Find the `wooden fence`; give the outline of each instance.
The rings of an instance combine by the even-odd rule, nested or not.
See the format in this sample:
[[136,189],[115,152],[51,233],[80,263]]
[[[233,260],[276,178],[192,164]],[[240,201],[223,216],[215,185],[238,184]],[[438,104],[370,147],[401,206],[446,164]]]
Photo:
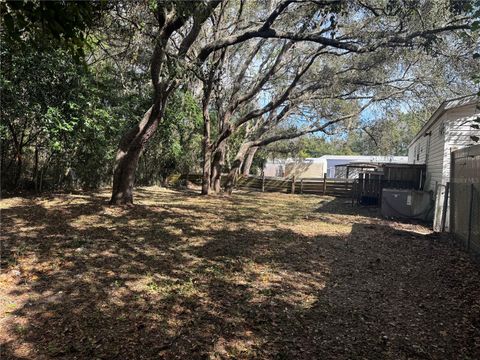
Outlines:
[[369,205],[381,205],[382,192],[384,188],[397,189],[410,189],[421,190],[425,181],[425,165],[411,164],[384,164],[381,171],[367,172],[360,172],[358,179],[354,180],[352,194],[352,201],[358,204]]
[[445,218],[447,211],[447,204],[450,203],[450,226],[450,230],[459,241],[480,260],[480,145],[470,147],[451,152],[451,173],[450,182],[447,186],[447,194],[450,192],[450,202],[448,202],[448,194],[444,201],[444,209],[442,223],[445,223]]
[[353,180],[341,179],[328,179],[325,177],[322,179],[315,178],[293,179],[262,177],[251,176],[240,178],[237,183],[237,187],[243,189],[255,189],[260,191],[302,194],[313,194],[328,195],[342,197],[350,197],[351,195]]
[[381,205],[382,192],[384,188],[389,189],[412,189],[419,190],[415,186],[415,182],[411,181],[385,180],[384,175],[370,174],[364,174],[360,173],[359,179],[355,179],[353,183],[352,197],[352,201],[364,205]]
[[[273,177],[249,176],[247,177],[240,177],[237,182],[236,188],[246,190],[255,190],[265,192],[276,192],[302,194],[311,194],[328,195],[340,197],[351,197],[352,188],[354,179],[333,179],[325,178],[292,179]],[[189,174],[170,178],[169,182],[173,185],[186,180],[197,185],[201,185],[202,177],[200,174]],[[222,177],[222,184],[226,177]]]

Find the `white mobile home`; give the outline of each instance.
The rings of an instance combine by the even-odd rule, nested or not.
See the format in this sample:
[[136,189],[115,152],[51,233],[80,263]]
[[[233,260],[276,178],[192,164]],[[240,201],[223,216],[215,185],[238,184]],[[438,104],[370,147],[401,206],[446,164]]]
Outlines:
[[[325,174],[329,178],[333,178],[338,177],[336,173],[336,166],[348,164],[352,162],[375,163],[408,163],[408,157],[404,156],[376,156],[354,155],[325,155],[318,158],[294,159],[284,159],[267,160],[263,169],[265,176],[292,177],[294,174],[298,179],[303,178],[323,178]],[[337,174],[341,176],[342,174]]]
[[426,165],[425,190],[433,192],[435,200],[434,228],[438,230],[440,222],[444,199],[445,187],[450,179],[450,153],[455,150],[477,144],[480,137],[479,123],[475,121],[480,115],[479,96],[469,96],[455,99],[444,101],[425,124],[409,145],[409,163]]

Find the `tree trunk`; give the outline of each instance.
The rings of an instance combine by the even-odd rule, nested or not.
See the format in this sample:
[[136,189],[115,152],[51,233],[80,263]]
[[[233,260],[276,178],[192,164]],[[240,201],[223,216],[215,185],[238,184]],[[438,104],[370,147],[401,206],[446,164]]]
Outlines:
[[43,189],[43,184],[45,169],[45,167],[42,167],[42,169],[40,173],[40,177],[39,181],[38,192],[41,193]]
[[221,177],[222,171],[225,161],[225,155],[226,145],[224,141],[216,150],[213,154],[212,164],[211,169],[211,188],[214,193],[221,193]]
[[227,178],[225,186],[225,191],[230,195],[232,194],[234,186],[236,185],[237,176],[240,170],[242,163],[242,159],[240,159],[236,158],[233,162],[232,166],[227,176]]
[[211,91],[207,92],[203,100],[203,122],[204,120],[203,137],[204,137],[202,146],[203,158],[203,168],[202,187],[201,194],[206,195],[210,194],[211,190],[211,180],[210,182],[211,174],[212,161],[211,136],[210,119],[208,107],[210,96]]
[[35,194],[39,193],[38,192],[38,164],[39,160],[38,147],[39,146],[35,145],[35,151],[34,155],[35,161],[34,166],[33,177],[32,181],[33,179]]
[[164,104],[157,106],[153,106],[148,110],[139,124],[124,135],[120,142],[119,148],[117,152],[116,161],[113,178],[113,186],[110,204],[115,205],[129,205],[133,204],[133,189],[135,178],[135,174],[139,159],[148,141],[154,134],[158,126],[159,121],[163,114]]
[[128,205],[133,204],[133,188],[135,177],[135,172],[142,149],[140,145],[135,147],[129,147],[126,151],[119,150],[117,153],[116,163],[114,173],[112,195],[110,202],[113,205]]
[[251,166],[253,162],[254,157],[258,149],[258,147],[253,147],[248,150],[244,163],[243,161],[242,170],[242,175],[244,176],[248,176],[250,173]]
[[[7,121],[7,124],[11,133],[14,146],[15,154],[15,174],[13,180],[13,188],[16,189],[19,185],[20,178],[21,178],[23,163],[22,159],[23,135],[19,139],[13,125],[10,121]],[[2,168],[3,172],[5,170]]]
[[[6,146],[5,142],[2,142],[0,148],[0,154],[1,152],[0,159],[0,173],[6,174],[5,163],[5,158],[6,154],[7,154],[5,150]],[[0,191],[5,185],[5,184],[1,177],[0,178]]]
[[212,164],[211,157],[211,150],[209,144],[204,143],[203,146],[203,167],[202,188],[201,193],[202,195],[206,195],[210,194],[211,190],[211,181],[210,183],[211,173]]
[[16,190],[19,186],[20,188],[20,180],[22,175],[23,167],[23,158],[21,152],[19,151],[16,156],[16,166],[15,170],[16,170],[14,181],[14,187]]
[[236,183],[237,177],[239,173],[243,163],[246,155],[250,148],[251,144],[249,143],[243,143],[237,153],[230,169],[227,179],[225,187],[225,191],[230,195],[233,191],[233,189]]

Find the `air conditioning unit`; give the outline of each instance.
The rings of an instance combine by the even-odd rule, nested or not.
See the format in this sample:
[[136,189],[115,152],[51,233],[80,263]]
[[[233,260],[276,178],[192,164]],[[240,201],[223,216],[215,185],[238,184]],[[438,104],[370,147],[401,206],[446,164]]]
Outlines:
[[430,192],[416,190],[400,189],[384,189],[382,190],[381,213],[384,217],[391,218],[399,218],[416,219],[426,221],[430,221],[433,219],[434,203]]

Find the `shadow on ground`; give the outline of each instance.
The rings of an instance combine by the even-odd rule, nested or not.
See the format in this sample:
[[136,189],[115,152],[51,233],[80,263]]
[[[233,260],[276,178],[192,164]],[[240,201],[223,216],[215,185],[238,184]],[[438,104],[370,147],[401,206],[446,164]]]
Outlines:
[[479,358],[480,354],[480,270],[459,251],[433,237],[394,228],[383,221],[356,213],[344,203],[329,198],[248,194],[242,193],[230,198],[202,197],[187,192],[167,192],[139,189],[137,207],[124,209],[105,206],[105,196],[59,196],[41,200],[23,199],[6,205],[2,213],[2,267],[5,271],[2,295],[2,359],[115,359],[205,359],[209,358],[324,359],[377,358],[396,359],[428,358],[437,359]]

